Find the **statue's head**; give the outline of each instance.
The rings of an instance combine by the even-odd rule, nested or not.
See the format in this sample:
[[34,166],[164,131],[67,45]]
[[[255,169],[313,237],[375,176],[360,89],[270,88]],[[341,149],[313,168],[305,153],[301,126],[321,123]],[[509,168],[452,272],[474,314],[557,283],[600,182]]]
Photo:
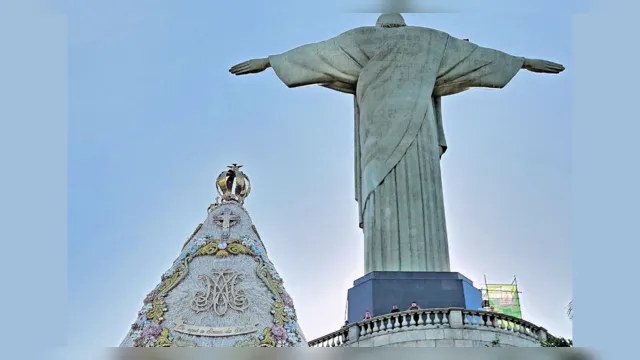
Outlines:
[[402,27],[407,26],[402,15],[398,13],[387,13],[383,14],[377,19],[376,26],[381,27],[389,28]]

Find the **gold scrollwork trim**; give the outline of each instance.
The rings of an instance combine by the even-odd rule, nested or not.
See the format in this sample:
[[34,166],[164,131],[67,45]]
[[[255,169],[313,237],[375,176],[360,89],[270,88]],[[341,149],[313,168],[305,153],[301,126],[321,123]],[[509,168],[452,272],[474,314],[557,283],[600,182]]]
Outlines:
[[263,347],[275,347],[276,344],[274,338],[273,340],[271,328],[265,328],[262,333],[263,340],[260,342],[260,346]]
[[272,292],[276,298],[276,300],[272,306],[272,309],[274,318],[274,322],[276,326],[282,326],[291,320],[284,310],[284,303],[282,299],[282,290],[280,286],[280,282],[272,277],[267,264],[259,257],[259,263],[257,271],[258,275]]
[[254,335],[251,335],[248,339],[244,340],[238,341],[232,346],[236,348],[251,347],[275,347],[276,343],[272,335],[272,328],[268,327],[263,330],[261,334],[262,340],[258,340],[260,339]]
[[215,240],[215,241],[208,243],[200,248],[193,256],[194,257],[206,255],[219,257],[220,258],[227,257],[231,255],[245,254],[254,256],[250,249],[241,243],[237,242],[237,240],[229,240],[225,249],[219,249],[220,240]]
[[[153,323],[160,324],[165,311],[167,310],[167,305],[164,300],[164,296],[185,278],[188,273],[189,265],[193,258],[200,256],[207,256],[226,257],[233,255],[246,254],[254,257],[259,262],[256,272],[258,276],[265,284],[273,294],[275,298],[272,308],[275,326],[282,326],[291,320],[284,308],[284,303],[282,299],[282,290],[280,286],[280,281],[273,278],[268,265],[261,257],[256,255],[246,246],[234,239],[230,239],[225,249],[219,249],[220,240],[211,241],[202,246],[193,254],[188,255],[177,268],[176,271],[161,284],[158,289],[158,294],[154,299],[152,303],[152,308],[147,313],[147,318]],[[252,335],[249,339],[237,342],[233,347],[249,347],[253,346],[268,347],[275,347],[275,341],[272,336],[270,327],[264,329],[262,333],[263,340],[258,340],[258,338]],[[165,346],[195,346],[195,343],[188,342],[177,345],[176,340],[170,341],[169,338],[170,334],[169,330],[165,328],[158,340],[156,346],[167,347]],[[254,231],[259,238],[257,233],[254,226]]]
[[185,278],[188,272],[189,260],[186,259],[177,267],[175,272],[161,283],[157,290],[158,292],[152,303],[152,307],[146,314],[147,319],[154,323],[161,323],[165,310],[167,306],[163,296],[168,293],[172,289],[181,281]]
[[155,347],[196,347],[195,343],[191,341],[182,339],[176,339],[170,340],[172,337],[170,330],[166,328],[164,328],[161,333],[156,342]]
[[169,330],[170,329],[164,328],[161,333],[156,342],[155,346],[158,347],[170,347],[172,344],[172,340],[168,340],[171,335],[171,334]]

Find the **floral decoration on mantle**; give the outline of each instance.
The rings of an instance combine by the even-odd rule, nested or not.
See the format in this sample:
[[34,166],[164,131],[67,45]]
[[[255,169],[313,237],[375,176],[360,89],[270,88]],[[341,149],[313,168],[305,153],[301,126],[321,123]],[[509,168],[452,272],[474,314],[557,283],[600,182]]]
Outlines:
[[263,329],[259,336],[249,335],[247,340],[242,340],[235,343],[233,347],[281,347],[299,344],[303,338],[298,334],[297,318],[292,299],[284,288],[282,279],[276,271],[274,266],[259,247],[247,235],[239,239],[229,239],[225,241],[213,240],[208,237],[197,239],[192,246],[185,248],[169,270],[162,275],[160,284],[145,297],[143,307],[138,314],[138,318],[131,328],[130,336],[135,347],[196,347],[194,342],[174,337],[169,329],[163,326],[165,312],[168,311],[168,306],[164,300],[167,294],[181,282],[188,275],[190,261],[199,256],[214,256],[220,258],[241,255],[252,256],[257,263],[256,274],[272,293],[273,303],[271,309],[273,320],[273,325]]

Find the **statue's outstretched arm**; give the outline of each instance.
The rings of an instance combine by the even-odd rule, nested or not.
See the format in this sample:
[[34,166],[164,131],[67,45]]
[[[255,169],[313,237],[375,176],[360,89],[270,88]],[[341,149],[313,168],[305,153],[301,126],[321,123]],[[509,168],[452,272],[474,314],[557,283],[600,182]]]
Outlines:
[[538,59],[529,59],[525,58],[522,68],[533,72],[540,73],[544,73],[557,74],[565,70],[565,68],[563,65],[549,61]]
[[257,73],[261,72],[272,66],[271,65],[269,59],[270,58],[262,58],[258,59],[254,59],[243,62],[233,66],[229,70],[229,72],[235,75],[241,75]]

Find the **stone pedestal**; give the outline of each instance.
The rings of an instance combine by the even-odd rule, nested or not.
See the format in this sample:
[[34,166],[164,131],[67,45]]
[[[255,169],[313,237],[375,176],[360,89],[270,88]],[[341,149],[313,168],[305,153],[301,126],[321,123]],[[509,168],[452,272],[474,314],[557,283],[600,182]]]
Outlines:
[[373,317],[390,313],[394,304],[398,306],[400,311],[407,310],[413,300],[423,309],[448,308],[459,308],[475,310],[481,308],[481,291],[473,286],[472,281],[457,272],[372,272],[354,281],[354,285],[348,292],[348,322],[353,323],[362,320],[366,311],[370,311]]

